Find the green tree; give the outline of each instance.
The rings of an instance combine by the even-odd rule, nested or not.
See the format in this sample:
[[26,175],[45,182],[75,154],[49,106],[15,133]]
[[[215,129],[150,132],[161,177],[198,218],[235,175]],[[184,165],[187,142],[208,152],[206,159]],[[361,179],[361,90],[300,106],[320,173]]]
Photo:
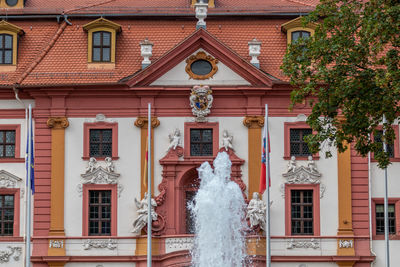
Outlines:
[[381,168],[386,167],[390,162],[388,154],[383,152],[382,142],[375,142],[371,136],[376,136],[384,114],[388,122],[383,124],[386,133],[383,138],[389,145],[394,143],[395,134],[391,125],[397,122],[400,112],[400,59],[399,55],[400,41],[400,4],[398,0],[372,0],[368,1],[356,0],[343,1],[335,0],[322,0],[313,12],[303,19],[304,26],[310,23],[318,23],[314,36],[307,39],[300,39],[289,46],[281,67],[284,73],[289,76],[291,82],[295,87],[291,95],[292,107],[306,100],[312,108],[312,112],[306,121],[317,133],[307,138],[311,151],[316,152],[326,144],[334,146],[341,152],[347,149],[346,143],[353,143],[355,148],[360,154],[365,156],[369,152],[373,152]]

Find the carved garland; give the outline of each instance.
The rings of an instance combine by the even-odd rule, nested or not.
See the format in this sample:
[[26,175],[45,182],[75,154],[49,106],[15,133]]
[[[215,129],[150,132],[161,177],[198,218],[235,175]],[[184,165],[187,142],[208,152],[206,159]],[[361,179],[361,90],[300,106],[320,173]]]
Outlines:
[[20,247],[14,247],[8,246],[7,248],[10,250],[1,250],[0,253],[0,263],[6,263],[10,261],[10,257],[13,255],[14,255],[13,258],[16,262],[17,261],[20,259],[20,255],[22,254],[22,248]]
[[[190,56],[186,61],[187,64],[185,69],[188,74],[192,79],[201,80],[209,79],[211,77],[218,71],[218,68],[216,64],[218,63],[218,59],[213,58],[211,55],[207,55],[205,52],[201,51],[194,55]],[[211,64],[212,68],[211,70],[208,74],[202,75],[198,75],[192,72],[191,65],[195,62],[200,60],[204,60],[207,61]]]

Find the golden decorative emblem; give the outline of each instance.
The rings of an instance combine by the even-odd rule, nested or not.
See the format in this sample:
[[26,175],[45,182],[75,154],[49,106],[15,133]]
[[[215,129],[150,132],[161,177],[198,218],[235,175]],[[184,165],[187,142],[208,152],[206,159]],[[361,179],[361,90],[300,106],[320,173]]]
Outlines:
[[[211,78],[218,70],[218,68],[216,64],[218,63],[218,59],[213,58],[211,55],[207,55],[205,52],[201,51],[194,55],[190,56],[186,61],[187,64],[185,69],[189,76],[193,79],[199,80],[203,80]],[[202,75],[196,74],[192,71],[192,64],[199,61],[207,61],[211,66],[211,71],[207,73]]]

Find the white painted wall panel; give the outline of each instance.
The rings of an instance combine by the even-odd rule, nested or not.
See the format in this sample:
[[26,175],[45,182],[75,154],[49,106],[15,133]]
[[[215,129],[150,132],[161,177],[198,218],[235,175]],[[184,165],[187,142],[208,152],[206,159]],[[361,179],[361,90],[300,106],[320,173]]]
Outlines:
[[[185,59],[163,75],[151,84],[152,86],[157,85],[165,86],[168,85],[197,85],[201,84],[206,85],[250,85],[250,83],[244,79],[232,70],[227,66],[221,62],[217,63],[218,70],[212,78],[200,81],[192,79],[190,77],[185,70],[187,64]],[[205,50],[200,49],[193,53],[194,56],[197,52]]]

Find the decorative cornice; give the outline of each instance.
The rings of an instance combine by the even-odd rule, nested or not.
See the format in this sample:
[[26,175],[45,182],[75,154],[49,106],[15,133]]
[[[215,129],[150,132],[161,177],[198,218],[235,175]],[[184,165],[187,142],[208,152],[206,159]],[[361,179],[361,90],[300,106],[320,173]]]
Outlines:
[[245,126],[249,128],[260,128],[264,126],[264,117],[262,116],[246,116],[243,120],[244,127]]
[[47,125],[49,128],[56,129],[63,129],[68,127],[69,126],[69,122],[67,118],[65,117],[50,117],[47,121]]
[[[134,123],[135,126],[140,128],[147,127],[148,119],[147,117],[138,117]],[[160,122],[157,117],[152,117],[151,120],[151,127],[154,128],[158,127],[160,124]]]

